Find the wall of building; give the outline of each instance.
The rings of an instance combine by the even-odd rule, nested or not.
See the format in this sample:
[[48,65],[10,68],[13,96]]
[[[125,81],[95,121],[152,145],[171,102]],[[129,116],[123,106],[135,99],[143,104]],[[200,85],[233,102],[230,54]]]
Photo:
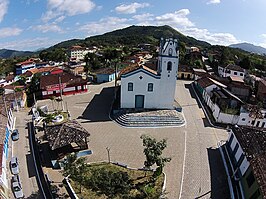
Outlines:
[[97,83],[109,82],[115,80],[115,73],[111,74],[97,74]]
[[244,79],[245,73],[246,72],[241,72],[232,70],[225,68],[224,68],[220,66],[218,66],[218,73],[220,77],[241,77],[239,78]]
[[194,78],[194,74],[189,72],[178,72],[178,79],[184,79],[193,80]]
[[[238,167],[239,170],[238,171],[236,167],[234,172],[236,172],[241,175],[237,176],[240,177],[240,184],[244,193],[244,198],[249,198],[258,190],[259,186],[256,180],[255,180],[253,184],[249,187],[247,181],[248,176],[252,173],[252,169],[249,162],[245,156],[242,162]],[[234,135],[233,131],[231,130],[228,137],[227,143],[229,143],[230,138],[233,137],[233,139],[230,145],[228,145],[231,156],[230,160],[233,165],[235,165],[235,167],[241,156],[244,152],[240,144],[237,139]],[[237,144],[239,145],[239,147],[234,155],[233,153],[232,153],[234,149]]]
[[[135,108],[135,95],[143,95],[145,96],[144,101],[144,108],[157,108],[161,107],[159,102],[160,100],[164,101],[164,97],[160,96],[159,87],[159,83],[160,79],[156,79],[149,75],[141,71],[133,75],[129,76],[125,78],[121,78],[121,94],[122,92],[121,99],[121,108]],[[153,83],[153,92],[148,92],[148,83]],[[128,91],[128,83],[129,83],[132,82],[133,84],[133,91]],[[142,79],[138,78],[142,76]]]
[[[62,92],[63,95],[72,95],[78,93],[87,92],[88,88],[88,86],[87,85],[83,85],[83,90],[81,84],[80,86],[76,86],[68,87],[64,88]],[[58,89],[59,90],[55,90],[55,94],[54,95],[54,91],[42,91],[42,95],[43,99],[47,99],[51,97],[52,96],[60,96],[60,90]]]

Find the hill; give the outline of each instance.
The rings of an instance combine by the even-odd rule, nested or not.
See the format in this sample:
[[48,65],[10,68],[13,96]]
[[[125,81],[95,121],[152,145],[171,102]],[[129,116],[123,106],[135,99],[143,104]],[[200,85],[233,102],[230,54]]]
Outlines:
[[26,51],[20,51],[5,49],[0,49],[0,58],[8,58],[17,57],[30,56],[34,54],[34,52]]
[[194,38],[186,36],[169,26],[131,26],[126,28],[117,30],[100,35],[94,36],[89,37],[83,40],[77,39],[69,40],[60,43],[48,49],[52,49],[60,47],[63,48],[68,48],[74,45],[89,46],[93,45],[98,46],[116,46],[127,45],[133,46],[137,45],[141,43],[148,43],[158,45],[159,39],[162,37],[166,38],[169,37],[178,38],[179,42],[183,42],[188,46],[196,46],[204,48],[211,46],[208,42],[200,41]]
[[248,43],[240,43],[238,44],[233,44],[228,47],[243,49],[241,50],[243,50],[247,51],[251,53],[255,53],[263,55],[264,54],[266,54],[266,48],[260,47],[262,46],[258,46]]

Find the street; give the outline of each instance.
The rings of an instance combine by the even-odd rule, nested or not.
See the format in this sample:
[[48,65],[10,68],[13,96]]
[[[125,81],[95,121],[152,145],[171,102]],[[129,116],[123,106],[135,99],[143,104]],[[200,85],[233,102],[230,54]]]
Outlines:
[[[38,189],[39,191],[38,185],[36,179],[36,175],[32,157],[30,150],[28,135],[28,129],[26,129],[27,125],[27,121],[31,120],[31,115],[28,115],[28,113],[29,109],[22,110],[22,109],[18,112],[14,112],[14,114],[16,118],[16,128],[18,129],[19,133],[19,140],[13,142],[13,148],[12,152],[14,156],[18,157],[19,165],[20,172],[19,173],[20,178],[24,195],[25,195],[25,198],[41,198],[38,194]],[[14,198],[14,196],[12,192],[10,198]],[[11,179],[11,175],[10,173],[10,177]]]

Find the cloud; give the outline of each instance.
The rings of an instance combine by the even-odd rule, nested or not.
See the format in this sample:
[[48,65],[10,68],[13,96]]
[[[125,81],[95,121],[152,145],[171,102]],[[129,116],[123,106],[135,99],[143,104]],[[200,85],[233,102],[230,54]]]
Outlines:
[[150,21],[154,19],[154,15],[149,13],[143,13],[145,14],[136,15],[135,14],[132,18],[136,20],[141,22],[146,21]]
[[266,34],[262,34],[260,35],[263,39],[263,42],[258,45],[261,46],[265,48],[266,48]]
[[42,16],[43,21],[47,22],[48,21],[54,18],[62,15],[73,16],[75,15],[88,13],[94,9],[96,5],[90,0],[48,0],[48,9],[46,13]]
[[80,31],[84,31],[91,36],[92,35],[100,34],[118,29],[124,28],[133,25],[151,25],[156,26],[165,25],[169,25],[185,35],[214,44],[221,45],[227,45],[242,42],[237,39],[234,35],[230,33],[218,32],[213,32],[206,29],[197,27],[188,17],[191,12],[187,9],[182,9],[174,12],[167,13],[157,16],[152,15],[154,14],[146,13],[132,16],[131,18],[124,18],[110,17],[104,18],[98,21],[91,22],[85,25],[81,26],[78,30]]
[[141,3],[133,2],[135,3],[127,4],[122,4],[116,7],[115,10],[117,13],[122,14],[133,14],[137,12],[137,9],[142,8],[148,7],[150,5],[147,3]]
[[218,4],[222,2],[219,0],[210,0],[206,3],[209,4]]
[[48,47],[53,45],[59,42],[59,40],[53,40],[50,38],[43,37],[45,38],[38,37],[40,38],[28,39],[21,40],[21,39],[10,42],[6,42],[0,43],[1,48],[11,49],[20,50],[35,50],[39,48]]
[[46,24],[34,26],[30,27],[30,29],[31,29],[42,32],[42,33],[53,32],[61,33],[64,31],[55,23],[51,23],[53,24]]
[[7,37],[20,35],[20,34],[22,31],[22,29],[18,28],[12,28],[6,27],[8,28],[0,28],[0,38],[4,38]]
[[208,42],[212,44],[221,45],[229,45],[235,43],[240,43],[240,39],[239,41],[233,34],[229,33],[213,33],[206,29],[202,29],[194,27],[190,28],[187,28],[181,29],[181,32],[186,35],[194,37],[194,38]]
[[187,16],[188,14],[189,16],[190,12],[188,9],[182,9],[177,11],[176,11],[173,13],[166,13],[166,14],[155,17],[155,20],[158,25],[167,25],[183,27],[189,27],[194,26],[193,22],[190,21]]
[[116,29],[124,28],[132,24],[127,23],[129,20],[125,18],[111,17],[106,17],[108,18],[103,18],[98,21],[87,23],[89,24],[84,25],[79,28],[80,31],[84,31],[89,35],[101,34],[107,32],[112,31]]
[[8,8],[8,5],[9,1],[7,0],[0,0],[0,23],[2,21],[4,17],[7,12]]

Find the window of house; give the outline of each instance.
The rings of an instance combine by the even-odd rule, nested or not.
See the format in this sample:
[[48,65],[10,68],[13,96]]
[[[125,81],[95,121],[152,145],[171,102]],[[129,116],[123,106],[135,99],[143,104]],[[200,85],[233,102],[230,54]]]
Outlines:
[[167,64],[167,70],[170,71],[172,70],[172,62],[169,61]]
[[237,75],[237,72],[234,72],[234,75]]
[[265,126],[265,122],[263,122],[261,127],[264,128]]
[[247,119],[243,118],[242,117],[242,121],[245,121]]
[[255,124],[255,120],[254,119],[251,123],[251,125],[254,125]]
[[129,83],[128,84],[128,91],[133,91],[133,83],[131,82]]
[[255,181],[255,178],[252,172],[247,176],[246,181],[247,182],[249,189]]
[[148,83],[148,91],[151,92],[153,91],[153,83]]
[[240,73],[240,76],[243,76],[243,73]]

